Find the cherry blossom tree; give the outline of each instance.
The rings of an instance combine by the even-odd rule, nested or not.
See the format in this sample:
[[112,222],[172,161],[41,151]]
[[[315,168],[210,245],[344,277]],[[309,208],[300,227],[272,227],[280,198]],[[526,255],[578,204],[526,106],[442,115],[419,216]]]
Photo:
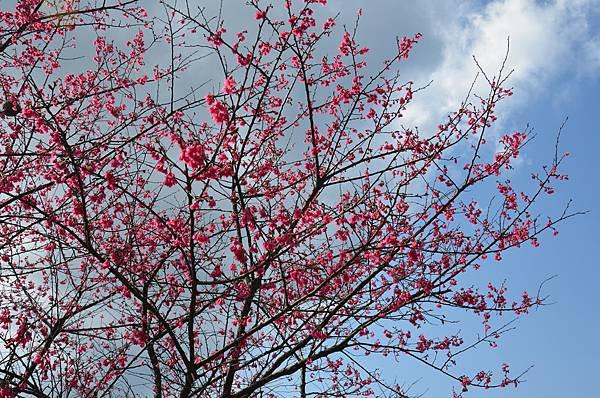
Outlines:
[[[347,29],[327,12],[326,0],[240,1],[238,13],[246,16],[244,26],[230,25],[222,10],[209,11],[193,1],[80,0],[69,1],[17,0],[0,12],[0,86],[4,94],[0,124],[0,397],[298,397],[408,396],[402,381],[388,379],[365,356],[406,366],[422,363],[456,380],[455,397],[470,389],[517,385],[521,372],[510,372],[507,364],[481,364],[467,371],[460,367],[461,353],[482,346],[492,346],[509,327],[496,319],[505,312],[517,316],[544,302],[540,294],[509,295],[506,285],[472,286],[465,278],[523,244],[538,245],[538,236],[573,214],[567,209],[552,216],[538,215],[534,203],[553,192],[555,183],[566,178],[558,169],[564,157],[557,152],[548,165],[532,175],[532,184],[518,188],[509,181],[512,165],[529,138],[526,130],[503,135],[491,134],[497,104],[512,94],[504,66],[493,74],[480,71],[486,92],[473,92],[435,128],[404,125],[403,113],[421,89],[398,72],[422,35],[389,40],[397,49],[381,64],[360,44],[356,26]],[[448,321],[458,311],[481,318],[481,330],[460,330]]]

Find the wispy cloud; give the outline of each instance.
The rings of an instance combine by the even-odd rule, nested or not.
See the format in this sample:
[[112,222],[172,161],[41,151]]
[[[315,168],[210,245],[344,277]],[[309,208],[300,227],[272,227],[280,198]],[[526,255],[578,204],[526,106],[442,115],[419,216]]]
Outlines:
[[[449,15],[442,21],[434,26],[434,34],[442,43],[442,62],[432,71],[421,73],[420,82],[433,80],[433,84],[419,95],[405,115],[403,123],[420,126],[426,129],[436,125],[438,120],[449,112],[456,109],[464,98],[470,83],[477,73],[477,67],[471,56],[475,56],[483,69],[492,76],[497,73],[507,49],[507,38],[510,37],[510,51],[506,69],[515,69],[508,84],[513,87],[518,95],[504,111],[522,104],[549,89],[554,79],[562,73],[568,72],[574,75],[585,69],[576,62],[588,58],[586,70],[597,64],[600,69],[600,41],[591,39],[593,35],[589,20],[589,14],[600,5],[599,0],[557,0],[544,2],[531,0],[496,0],[482,5],[476,2],[469,3],[453,16]],[[474,90],[485,90],[485,82],[482,78]]]

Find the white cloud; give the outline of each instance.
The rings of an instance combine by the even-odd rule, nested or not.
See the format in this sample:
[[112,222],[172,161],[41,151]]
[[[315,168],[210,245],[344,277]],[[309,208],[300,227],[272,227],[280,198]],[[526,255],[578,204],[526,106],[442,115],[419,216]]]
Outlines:
[[[530,0],[496,0],[479,7],[476,2],[470,3],[452,16],[448,15],[442,23],[438,23],[433,33],[442,41],[442,62],[432,71],[426,71],[420,75],[420,82],[434,81],[432,86],[419,94],[406,113],[402,123],[406,125],[417,125],[425,129],[433,127],[445,114],[456,109],[464,98],[471,82],[478,70],[471,56],[475,56],[482,67],[490,77],[497,74],[507,48],[507,38],[510,37],[510,51],[506,70],[514,69],[508,85],[514,87],[516,95],[509,102],[509,108],[521,104],[544,92],[559,73],[578,68],[575,61],[587,48],[591,65],[597,64],[600,68],[600,41],[590,41],[589,13],[600,4],[599,0],[557,0],[545,2]],[[483,78],[475,87],[484,95],[487,91]]]

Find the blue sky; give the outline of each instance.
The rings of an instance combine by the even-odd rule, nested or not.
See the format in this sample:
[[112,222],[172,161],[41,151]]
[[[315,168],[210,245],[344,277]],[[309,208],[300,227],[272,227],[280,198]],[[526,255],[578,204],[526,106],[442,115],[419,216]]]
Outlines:
[[[524,153],[514,179],[525,181],[536,167],[551,160],[556,134],[564,119],[568,117],[561,139],[561,148],[572,153],[563,167],[571,179],[561,185],[555,195],[542,203],[538,209],[540,213],[557,214],[569,199],[573,199],[572,209],[590,212],[563,223],[557,237],[545,236],[539,249],[525,248],[513,252],[500,264],[483,271],[477,278],[509,281],[510,291],[515,295],[526,289],[535,291],[546,278],[558,275],[543,287],[552,303],[518,320],[516,329],[502,339],[498,349],[473,352],[463,358],[465,368],[476,369],[480,364],[495,365],[505,361],[510,363],[514,372],[534,365],[518,388],[493,391],[470,390],[465,397],[593,397],[600,391],[599,365],[600,291],[598,284],[600,273],[597,250],[600,246],[600,207],[598,199],[600,192],[600,134],[597,118],[600,102],[600,2],[587,0],[555,1],[512,0],[452,2],[420,2],[337,0],[329,5],[350,21],[356,8],[362,7],[364,14],[359,34],[375,56],[386,53],[386,46],[393,46],[393,37],[422,32],[425,37],[406,66],[406,78],[424,84],[433,79],[433,84],[413,105],[406,122],[426,126],[457,105],[475,75],[474,55],[485,69],[493,74],[501,62],[510,36],[509,68],[515,69],[510,82],[516,94],[501,108],[497,133],[522,129],[529,123],[537,136]],[[410,361],[383,369],[385,374],[409,383],[417,381],[411,393],[425,393],[424,397],[446,397],[454,384],[443,377]]]

